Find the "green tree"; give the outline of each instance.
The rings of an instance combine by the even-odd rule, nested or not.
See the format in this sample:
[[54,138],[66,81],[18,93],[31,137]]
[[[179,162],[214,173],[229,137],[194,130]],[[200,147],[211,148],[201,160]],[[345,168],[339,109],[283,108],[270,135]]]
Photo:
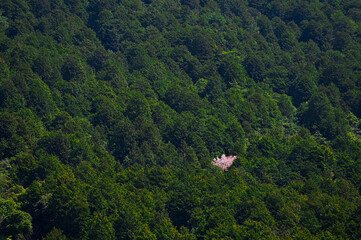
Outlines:
[[52,98],[52,96],[51,92],[49,88],[43,81],[36,77],[30,82],[29,87],[29,94],[27,97],[27,105],[31,108],[41,117],[48,117],[54,114],[58,111],[58,109]]
[[115,231],[112,225],[112,223],[108,218],[107,216],[101,213],[97,212],[95,212],[93,216],[86,224],[87,226],[85,231],[86,233],[85,239],[97,239],[114,240],[115,238]]
[[2,232],[1,230],[0,236],[5,239],[10,238],[22,239],[23,238],[29,238],[32,232],[32,226],[31,219],[32,221],[31,215],[27,213],[19,210],[17,204],[11,199],[7,200],[3,199],[0,199],[0,221]]
[[49,234],[42,238],[42,240],[67,240],[67,238],[60,229],[54,228],[53,228]]

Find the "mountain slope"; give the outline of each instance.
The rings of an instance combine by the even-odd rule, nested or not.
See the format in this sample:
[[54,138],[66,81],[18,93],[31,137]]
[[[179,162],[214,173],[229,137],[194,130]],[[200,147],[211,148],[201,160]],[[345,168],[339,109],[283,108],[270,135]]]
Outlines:
[[[360,69],[361,5],[356,1],[302,1],[180,0],[115,1],[57,0],[44,1],[3,0],[0,4],[0,190],[0,238],[25,239],[209,239],[360,239],[361,144],[360,137],[361,100]],[[223,154],[239,157],[227,172],[211,164],[212,159]]]

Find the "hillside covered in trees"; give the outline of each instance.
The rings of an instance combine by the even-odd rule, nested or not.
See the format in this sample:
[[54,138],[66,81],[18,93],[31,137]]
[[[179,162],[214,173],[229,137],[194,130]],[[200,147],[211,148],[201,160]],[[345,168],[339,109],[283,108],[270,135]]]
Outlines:
[[[0,0],[0,240],[10,239],[69,240],[75,239],[108,240],[145,239],[253,239],[315,239],[361,239],[361,1],[356,0],[113,0]],[[214,166],[211,160],[222,155],[238,157],[227,170]]]

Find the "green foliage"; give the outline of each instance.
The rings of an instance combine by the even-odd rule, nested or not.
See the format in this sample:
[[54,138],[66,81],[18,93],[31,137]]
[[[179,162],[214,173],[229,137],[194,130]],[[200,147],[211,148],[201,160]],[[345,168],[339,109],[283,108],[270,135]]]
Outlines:
[[52,98],[50,89],[49,88],[44,82],[37,78],[34,78],[30,84],[29,83],[30,91],[27,100],[28,107],[33,109],[39,116],[44,117],[48,117],[57,112],[57,107]]
[[[124,1],[106,0],[40,0],[1,0],[0,5],[0,239],[268,239],[360,239],[361,143],[361,100],[360,77],[361,5],[356,1],[183,0],[179,1],[145,0]],[[238,156],[227,172],[211,165],[212,159],[223,154]]]
[[61,230],[54,228],[49,234],[42,238],[42,240],[67,240],[66,236],[65,236]]
[[31,215],[26,212],[18,210],[18,206],[12,199],[10,200],[0,199],[0,220],[2,232],[1,232],[0,236],[5,239],[10,238],[14,238],[18,239],[30,237],[32,230]]
[[112,224],[107,217],[100,213],[96,212],[95,212],[93,217],[88,221],[87,226],[87,230],[85,239],[103,239],[110,240],[115,239],[115,231],[112,225]]

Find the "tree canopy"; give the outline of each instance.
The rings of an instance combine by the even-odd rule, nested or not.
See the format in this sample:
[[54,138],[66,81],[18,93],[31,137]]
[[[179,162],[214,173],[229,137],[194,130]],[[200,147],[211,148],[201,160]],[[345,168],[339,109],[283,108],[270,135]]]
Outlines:
[[[357,1],[201,0],[28,0],[1,0],[0,5],[0,239],[118,239],[361,239],[361,3]],[[223,156],[232,160],[220,165]]]

